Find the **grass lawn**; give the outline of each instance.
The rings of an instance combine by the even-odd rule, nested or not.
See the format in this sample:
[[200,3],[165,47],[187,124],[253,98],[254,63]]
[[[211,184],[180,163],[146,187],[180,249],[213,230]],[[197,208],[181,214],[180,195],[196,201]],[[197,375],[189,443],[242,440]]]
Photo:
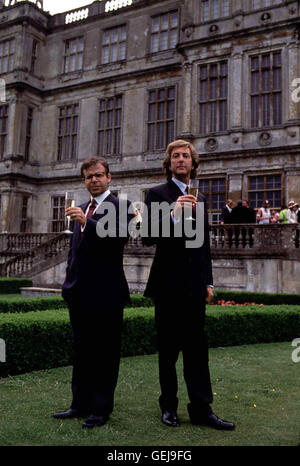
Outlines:
[[119,382],[116,393],[115,409],[108,423],[103,427],[90,430],[82,429],[80,419],[60,421],[50,418],[55,411],[68,408],[70,404],[70,389],[71,367],[63,367],[0,379],[0,446],[7,446],[69,446],[73,445],[82,446],[241,446],[295,446],[300,444],[299,414],[300,410],[300,363],[294,363],[291,358],[293,348],[290,341],[281,343],[263,344],[210,349],[210,360],[211,376],[214,395],[213,409],[219,416],[236,424],[236,430],[232,432],[224,432],[190,424],[186,408],[188,400],[182,373],[182,357],[178,363],[179,387],[179,404],[178,413],[181,423],[180,428],[168,428],[161,423],[158,402],[159,391],[157,361],[157,355],[151,355],[125,358],[121,360]]

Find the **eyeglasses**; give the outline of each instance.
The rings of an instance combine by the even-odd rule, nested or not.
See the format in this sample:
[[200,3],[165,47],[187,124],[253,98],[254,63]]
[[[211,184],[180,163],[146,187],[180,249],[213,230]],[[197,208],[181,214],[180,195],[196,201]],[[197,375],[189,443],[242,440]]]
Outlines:
[[84,177],[85,180],[92,180],[93,176],[94,177],[98,180],[105,176],[105,174],[103,173],[95,173]]

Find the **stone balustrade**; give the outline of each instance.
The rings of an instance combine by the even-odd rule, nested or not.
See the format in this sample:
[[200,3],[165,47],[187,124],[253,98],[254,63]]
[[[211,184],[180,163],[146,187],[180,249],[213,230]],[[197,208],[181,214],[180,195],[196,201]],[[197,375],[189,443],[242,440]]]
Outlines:
[[299,248],[299,234],[300,232],[298,224],[288,224],[284,225],[276,224],[237,224],[235,225],[212,225],[210,229],[210,236],[212,252],[221,250],[226,251],[238,251],[240,253],[246,253],[251,252],[265,255],[272,254],[285,256],[289,253],[294,254]]
[[[266,225],[246,224],[240,225],[211,225],[210,230],[210,237],[212,259],[229,258],[266,257],[283,258],[294,260],[300,259],[300,253],[299,242],[300,230],[298,225],[286,225],[274,224]],[[26,234],[0,234],[0,251],[14,253],[16,257],[10,258],[0,265],[0,276],[30,276],[32,270],[42,271],[43,267],[47,268],[48,264],[66,260],[67,253],[69,246],[70,235],[64,233],[54,234],[45,234],[30,233]],[[125,249],[125,254],[132,257],[147,256],[153,256],[155,247],[144,247],[140,237],[130,238]]]
[[53,263],[53,258],[61,259],[65,261],[70,242],[70,235],[65,233],[60,233],[51,238],[47,241],[25,252],[23,252],[1,264],[0,265],[0,276],[5,277],[30,277],[33,270],[42,269],[50,263]]
[[57,236],[57,233],[2,233],[0,236],[0,253],[20,253],[28,251],[35,248]]
[[[289,253],[292,255],[299,250],[299,244],[300,230],[297,224],[290,224],[286,225],[274,224],[265,225],[255,224],[237,224],[233,225],[210,225],[210,242],[212,255],[218,251],[238,253],[245,254],[252,252],[264,255],[272,254],[285,256]],[[127,251],[154,249],[152,248],[144,248],[140,237],[136,238],[130,238],[127,247]]]

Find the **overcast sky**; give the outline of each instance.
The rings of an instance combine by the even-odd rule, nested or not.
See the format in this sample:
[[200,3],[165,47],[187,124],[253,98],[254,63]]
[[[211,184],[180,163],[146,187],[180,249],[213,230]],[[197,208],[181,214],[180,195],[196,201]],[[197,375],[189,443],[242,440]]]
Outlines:
[[44,11],[48,11],[52,14],[53,14],[70,10],[83,6],[90,4],[94,0],[44,0]]

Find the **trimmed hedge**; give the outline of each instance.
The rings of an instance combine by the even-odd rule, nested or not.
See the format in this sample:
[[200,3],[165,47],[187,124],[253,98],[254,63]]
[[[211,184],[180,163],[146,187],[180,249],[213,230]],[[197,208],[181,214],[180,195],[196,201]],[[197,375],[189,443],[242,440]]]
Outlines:
[[[283,304],[300,305],[300,295],[294,294],[277,294],[263,293],[241,292],[222,290],[215,290],[212,304],[216,304],[218,300],[231,301],[242,304],[246,302],[258,304],[273,305]],[[10,313],[38,311],[65,308],[66,304],[61,296],[53,297],[45,297],[27,298],[23,297],[11,298],[1,298],[0,294],[0,313]],[[153,302],[151,298],[147,298],[140,294],[131,294],[131,301],[130,308],[151,307],[153,306]]]
[[11,299],[4,299],[0,297],[0,313],[18,313],[35,312],[53,309],[57,309],[66,308],[66,304],[62,297],[55,297],[33,298],[19,297]]
[[[66,304],[61,296],[51,297],[41,297],[29,298],[20,296],[13,298],[1,298],[0,294],[0,313],[19,313],[57,309],[66,308]],[[132,294],[131,297],[131,301],[130,308],[151,307],[153,304],[151,299],[147,298],[140,294]]]
[[[72,333],[67,310],[50,310],[38,312],[30,312],[23,314],[0,314],[0,337],[6,342],[6,363],[0,363],[0,377],[10,375],[71,364]],[[217,306],[210,306],[207,311],[206,328],[210,347],[226,346],[283,341],[290,341],[300,336],[300,306],[273,306],[263,307],[255,306],[224,308]],[[156,338],[153,308],[146,308],[134,309],[125,309],[124,325],[121,356],[129,356],[156,353]]]
[[141,294],[137,293],[138,294],[131,294],[130,296],[131,300],[131,304],[128,307],[136,308],[141,307],[152,307],[153,305],[153,301],[151,298],[145,297]]
[[7,277],[9,278],[0,278],[0,294],[12,294],[19,293],[21,287],[32,287],[32,281],[31,279],[23,278],[11,278]]
[[206,313],[206,330],[210,347],[229,346],[233,346],[258,343],[267,343],[292,340],[300,336],[300,306],[277,305],[260,307],[261,306],[241,306],[227,307],[226,309],[215,306],[211,306]]

